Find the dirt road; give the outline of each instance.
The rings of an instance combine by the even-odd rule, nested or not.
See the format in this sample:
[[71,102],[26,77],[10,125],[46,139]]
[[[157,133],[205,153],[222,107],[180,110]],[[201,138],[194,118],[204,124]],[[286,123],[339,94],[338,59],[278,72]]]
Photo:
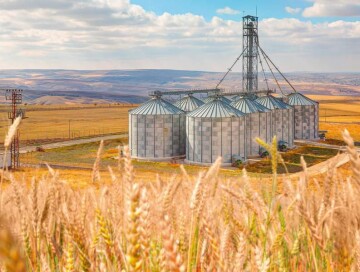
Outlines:
[[[93,138],[82,139],[78,139],[61,142],[52,143],[46,144],[41,145],[42,148],[47,149],[52,149],[62,147],[70,146],[95,142],[98,142],[102,140],[108,140],[119,139],[128,137],[128,133],[123,133],[125,134],[112,135],[95,137]],[[20,153],[25,153],[32,152],[36,151],[36,146],[26,146],[20,148]]]
[[[308,171],[309,176],[312,176],[325,173],[329,170],[329,167],[333,167],[334,163],[336,168],[341,166],[345,164],[350,161],[350,156],[346,153],[342,153],[325,161],[307,168],[307,173]],[[303,172],[296,172],[298,173],[289,174],[288,177],[292,178],[296,177],[300,177],[298,176]]]
[[345,145],[343,146],[327,144],[319,142],[312,141],[306,140],[294,140],[295,144],[297,143],[301,144],[305,144],[315,146],[326,148],[339,150],[344,151],[346,151],[346,147]]
[[[345,164],[350,161],[350,157],[348,153],[346,152],[338,155],[327,160],[323,162],[312,166],[307,169],[308,171],[309,176],[311,176],[324,173],[328,171],[329,167],[333,166],[335,163],[335,167],[339,167]],[[295,143],[299,143],[312,145],[326,148],[335,149],[341,151],[346,151],[346,146],[341,146],[333,145],[322,143],[312,141],[300,140],[296,140]],[[290,174],[289,177],[297,177],[299,176],[301,172],[297,172],[299,173]],[[357,150],[360,154],[360,148],[357,148]]]

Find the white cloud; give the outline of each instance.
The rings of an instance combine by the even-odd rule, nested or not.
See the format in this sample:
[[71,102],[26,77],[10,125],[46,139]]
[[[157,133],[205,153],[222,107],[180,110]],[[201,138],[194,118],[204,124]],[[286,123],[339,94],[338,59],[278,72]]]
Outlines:
[[[8,1],[0,0],[0,68],[56,68],[101,69],[160,68],[225,71],[228,66],[241,51],[242,43],[242,21],[226,20],[216,16],[207,21],[203,16],[190,13],[182,14],[174,14],[166,13],[157,15],[125,0],[56,0],[52,1],[42,0],[14,0]],[[348,22],[340,20],[328,23],[316,23],[294,19],[282,19],[269,18],[260,21],[259,29],[261,45],[283,70],[338,70],[337,63],[343,63],[347,70],[359,70],[357,61],[360,56],[360,21]],[[351,51],[352,58],[347,58]],[[308,62],[304,63],[305,58]]]
[[289,6],[285,7],[286,12],[288,12],[290,14],[294,15],[299,13],[299,11],[300,13],[302,9],[300,8],[296,8],[288,7]]
[[340,16],[347,17],[356,17],[360,16],[360,0],[330,0],[332,1],[326,0],[312,0],[315,2],[309,7],[303,10],[303,17],[342,17]]
[[216,13],[219,14],[233,15],[240,14],[240,11],[236,10],[226,6],[226,7],[219,9],[216,10]]

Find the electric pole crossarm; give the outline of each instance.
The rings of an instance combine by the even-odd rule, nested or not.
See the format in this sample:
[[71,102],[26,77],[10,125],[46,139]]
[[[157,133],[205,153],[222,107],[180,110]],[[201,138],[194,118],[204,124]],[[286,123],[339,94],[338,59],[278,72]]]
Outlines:
[[216,90],[218,88],[225,79],[230,72],[231,72],[233,68],[240,59],[246,50],[248,48],[244,48],[244,50],[242,52],[232,65],[225,74],[216,86]]

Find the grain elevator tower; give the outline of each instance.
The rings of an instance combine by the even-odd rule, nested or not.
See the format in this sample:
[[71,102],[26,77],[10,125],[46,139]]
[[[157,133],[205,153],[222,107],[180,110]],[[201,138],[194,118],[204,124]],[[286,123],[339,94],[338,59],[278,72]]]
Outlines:
[[243,18],[243,52],[244,50],[243,59],[243,90],[247,92],[253,92],[258,90],[258,17],[248,15]]

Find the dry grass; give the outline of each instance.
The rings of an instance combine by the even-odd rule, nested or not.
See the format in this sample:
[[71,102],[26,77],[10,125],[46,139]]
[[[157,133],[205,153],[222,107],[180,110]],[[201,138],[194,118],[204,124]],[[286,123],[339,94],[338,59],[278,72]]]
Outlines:
[[[8,172],[2,173],[9,183],[1,189],[0,265],[10,271],[33,271],[350,271],[359,268],[360,244],[358,232],[360,221],[360,159],[353,145],[351,137],[345,132],[344,137],[351,159],[348,176],[342,176],[332,165],[323,180],[310,182],[306,169],[306,163],[302,161],[304,172],[295,182],[285,181],[280,185],[276,172],[281,159],[274,146],[268,146],[273,160],[273,179],[270,186],[258,182],[257,190],[245,171],[240,179],[230,180],[219,178],[220,159],[206,171],[200,171],[196,176],[190,175],[182,166],[180,175],[166,178],[158,177],[156,182],[149,182],[146,177],[139,179],[127,151],[125,160],[120,161],[118,166],[108,170],[110,178],[105,181],[103,173],[89,186],[74,188],[53,169],[35,175],[31,172],[15,176]],[[93,171],[98,171],[98,160]]]
[[328,130],[327,138],[330,139],[342,140],[341,132],[345,130],[343,129],[348,129],[355,141],[360,141],[360,97],[348,96],[336,96],[314,95],[310,95],[309,97],[315,100],[320,102],[320,130]]
[[346,96],[310,96],[310,98],[320,102],[320,121],[335,122],[340,122],[349,123],[356,122],[360,123],[360,97]]
[[348,129],[355,141],[359,142],[360,140],[360,124],[349,124],[329,123],[320,123],[320,129],[322,130],[326,130],[328,131],[326,135],[327,138],[330,139],[342,140],[342,131],[344,131],[344,129]]

